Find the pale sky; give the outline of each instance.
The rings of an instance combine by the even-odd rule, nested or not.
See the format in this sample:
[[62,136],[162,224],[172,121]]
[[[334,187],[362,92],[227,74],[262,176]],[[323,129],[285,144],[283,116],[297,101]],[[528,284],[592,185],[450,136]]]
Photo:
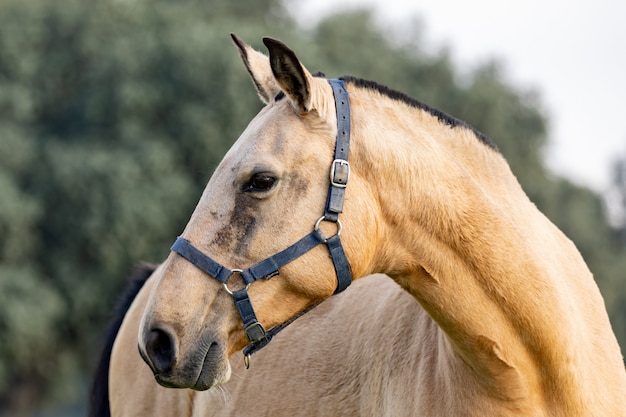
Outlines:
[[383,25],[407,26],[415,16],[421,18],[426,26],[423,34],[428,46],[435,48],[445,45],[450,46],[454,62],[469,69],[492,57],[504,62],[507,79],[516,87],[539,90],[544,108],[549,117],[550,125],[546,162],[553,171],[600,192],[607,190],[610,182],[609,166],[617,156],[626,154],[626,0],[597,0],[590,2],[575,0],[536,0],[514,1],[481,0],[465,1],[441,0],[420,2],[404,0],[318,0],[314,1],[290,0],[292,10],[301,16],[300,21],[305,26],[311,26],[327,13],[357,6],[372,6]]

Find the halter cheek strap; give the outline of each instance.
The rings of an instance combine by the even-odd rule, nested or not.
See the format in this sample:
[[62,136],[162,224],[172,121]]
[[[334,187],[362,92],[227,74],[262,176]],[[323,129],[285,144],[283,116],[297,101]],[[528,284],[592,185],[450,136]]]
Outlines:
[[[279,274],[280,268],[301,256],[320,244],[325,243],[329,251],[337,277],[336,294],[347,288],[352,280],[351,269],[340,240],[342,226],[337,216],[343,211],[344,197],[350,174],[348,159],[350,140],[350,109],[348,97],[344,82],[338,79],[329,80],[335,98],[337,121],[337,135],[334,160],[330,170],[330,185],[324,214],[316,223],[312,232],[287,248],[246,269],[230,269],[213,260],[182,237],[178,237],[171,249],[203,271],[223,284],[226,291],[232,296],[242,320],[245,333],[250,343],[244,350],[246,369],[249,365],[250,355],[268,344],[272,337],[301,315],[310,310],[308,308],[287,322],[266,331],[258,321],[248,294],[249,285],[259,279],[269,279]],[[323,220],[337,223],[337,233],[331,237],[325,238],[318,227]],[[246,285],[242,290],[231,291],[227,284],[230,276],[239,272]]]

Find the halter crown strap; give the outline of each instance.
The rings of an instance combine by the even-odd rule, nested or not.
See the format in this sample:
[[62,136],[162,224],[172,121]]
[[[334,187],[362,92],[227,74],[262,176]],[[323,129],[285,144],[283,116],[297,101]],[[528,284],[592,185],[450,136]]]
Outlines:
[[[317,222],[313,231],[292,245],[246,269],[229,269],[211,258],[182,237],[177,238],[171,249],[203,271],[223,284],[226,290],[232,296],[243,322],[244,332],[251,343],[244,350],[247,368],[249,364],[249,356],[269,343],[273,336],[309,309],[286,322],[267,331],[258,321],[248,294],[248,286],[253,282],[260,279],[269,279],[279,274],[279,269],[322,243],[327,245],[338,280],[335,295],[348,287],[352,280],[351,269],[340,240],[341,224],[337,216],[343,211],[344,197],[350,174],[350,166],[348,161],[350,134],[350,110],[348,96],[343,80],[333,79],[329,81],[335,98],[337,122],[337,135],[334,159],[330,172],[330,185],[324,214]],[[338,232],[329,238],[324,237],[318,227],[322,220],[338,223]],[[238,271],[246,284],[245,288],[232,292],[227,285],[230,276]]]
[[348,97],[344,82],[338,79],[331,79],[329,82],[333,90],[335,100],[337,123],[337,133],[334,159],[330,173],[330,187],[324,217],[330,221],[338,221],[338,215],[343,209],[345,190],[347,186],[350,174],[350,167],[348,160],[350,141],[350,109]]
[[[348,160],[350,141],[350,108],[348,94],[343,80],[331,79],[329,82],[333,90],[335,101],[337,125],[337,131],[334,160],[330,172],[330,186],[324,216],[325,220],[338,222],[338,216],[343,210],[345,192],[350,175],[350,167]],[[352,273],[346,256],[337,233],[326,242],[332,258],[338,282],[335,294],[339,293],[346,289],[352,281]]]

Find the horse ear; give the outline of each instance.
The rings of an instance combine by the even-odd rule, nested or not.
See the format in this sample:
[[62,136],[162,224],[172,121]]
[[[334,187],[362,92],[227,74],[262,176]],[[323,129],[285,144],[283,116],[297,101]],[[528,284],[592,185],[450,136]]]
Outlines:
[[270,67],[269,58],[262,53],[257,51],[243,41],[235,34],[231,32],[231,37],[238,48],[243,62],[251,78],[259,96],[264,103],[268,104],[274,97],[280,93],[280,87],[277,85]]
[[301,112],[309,112],[312,108],[312,103],[311,84],[312,76],[302,65],[296,56],[294,52],[281,42],[275,39],[264,37],[263,41],[268,49],[271,69],[278,84],[282,90],[290,99],[295,108]]

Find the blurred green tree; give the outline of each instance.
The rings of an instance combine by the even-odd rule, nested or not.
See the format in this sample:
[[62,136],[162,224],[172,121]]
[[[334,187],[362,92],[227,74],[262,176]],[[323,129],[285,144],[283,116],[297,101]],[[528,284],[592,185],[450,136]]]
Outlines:
[[96,357],[102,330],[118,293],[131,266],[140,260],[163,260],[173,238],[180,232],[214,166],[260,106],[230,42],[229,31],[241,27],[241,35],[266,31],[271,24],[277,30],[292,24],[279,1],[171,1],[87,2],[69,0],[60,5],[42,0],[0,2],[0,193],[0,314],[0,415],[30,415],[32,409],[48,402],[79,402],[85,400],[85,381]]
[[626,151],[615,160],[612,166],[612,185],[609,195],[609,204],[613,205],[611,212],[614,226],[611,245],[606,253],[606,248],[594,248],[594,256],[598,257],[598,263],[604,260],[603,267],[606,272],[606,282],[601,282],[605,300],[614,329],[621,343],[622,351],[626,352],[626,240]]
[[617,239],[626,245],[626,152],[614,161],[612,168],[612,187],[611,191],[613,199],[611,203],[615,205],[612,211],[613,213],[613,221],[618,231]]

